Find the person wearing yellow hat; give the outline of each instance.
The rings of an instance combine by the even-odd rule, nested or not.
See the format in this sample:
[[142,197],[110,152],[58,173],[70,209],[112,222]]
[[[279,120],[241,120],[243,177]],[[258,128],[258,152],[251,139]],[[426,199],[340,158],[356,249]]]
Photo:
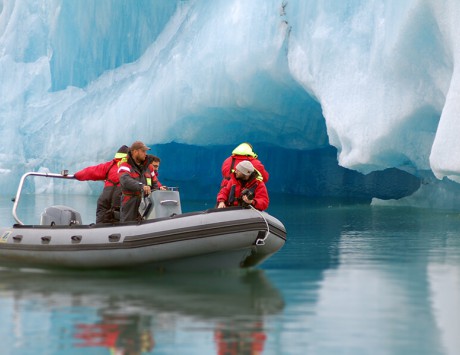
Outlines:
[[221,188],[226,185],[235,169],[236,165],[242,161],[246,160],[250,161],[259,174],[259,180],[263,180],[266,184],[269,179],[269,174],[259,159],[257,154],[253,150],[253,146],[249,143],[245,142],[238,145],[232,152],[231,156],[225,159],[222,165],[221,170],[223,179],[221,183]]

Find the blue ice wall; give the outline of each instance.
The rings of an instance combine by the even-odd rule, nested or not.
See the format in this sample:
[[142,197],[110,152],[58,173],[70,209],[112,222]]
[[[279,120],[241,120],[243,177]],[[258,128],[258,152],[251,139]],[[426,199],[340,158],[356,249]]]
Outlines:
[[[337,165],[337,149],[330,147],[313,150],[292,150],[270,145],[258,144],[253,146],[266,168],[270,173],[270,179],[266,184],[271,193],[285,193],[294,195],[298,194],[310,197],[325,197],[367,203],[374,197],[382,199],[397,199],[413,194],[420,186],[420,179],[406,172],[394,168],[379,172],[374,172],[366,175]],[[188,199],[200,199],[213,200],[218,192],[222,177],[220,169],[223,160],[229,156],[235,146],[215,146],[199,147],[173,143],[161,145],[153,145],[153,151],[161,157],[160,172],[160,180],[164,185],[180,187],[181,195]],[[202,170],[196,168],[201,166]]]

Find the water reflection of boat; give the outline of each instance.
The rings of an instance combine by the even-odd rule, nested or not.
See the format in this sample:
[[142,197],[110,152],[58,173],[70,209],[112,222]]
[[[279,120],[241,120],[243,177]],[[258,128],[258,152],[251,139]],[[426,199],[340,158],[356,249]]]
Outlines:
[[282,223],[267,213],[251,208],[241,208],[211,209],[197,212],[181,213],[179,191],[156,191],[152,194],[154,218],[135,222],[109,224],[83,225],[78,211],[66,206],[49,206],[42,215],[40,225],[23,225],[16,212],[25,178],[30,175],[50,178],[71,179],[70,175],[35,173],[27,173],[21,178],[13,209],[13,215],[18,223],[11,227],[0,227],[0,264],[27,267],[94,269],[109,268],[142,268],[196,270],[246,268],[258,265],[278,251],[285,244],[286,230]]
[[[138,354],[150,351],[165,339],[156,337],[157,332],[164,333],[165,329],[175,332],[180,331],[183,323],[206,325],[214,335],[213,341],[218,351],[230,347],[245,348],[263,348],[267,336],[264,329],[265,316],[277,314],[283,310],[284,302],[279,290],[271,283],[262,270],[238,270],[234,272],[182,274],[170,273],[143,276],[131,273],[45,272],[36,269],[26,272],[14,269],[1,269],[0,297],[14,303],[12,319],[19,320],[31,317],[38,313],[42,322],[48,322],[52,327],[39,327],[40,334],[37,339],[50,339],[58,331],[69,336],[68,340],[59,340],[68,346],[80,348],[105,347],[115,353]],[[14,343],[26,344],[19,334],[13,334]],[[67,314],[80,314],[70,323]],[[26,329],[25,324],[15,324],[14,328]]]
[[0,281],[0,289],[11,294],[15,300],[27,299],[51,301],[54,308],[74,302],[84,306],[118,309],[147,312],[177,312],[205,318],[245,315],[255,315],[274,314],[283,309],[284,303],[279,290],[273,286],[262,270],[239,271],[220,273],[201,273],[187,274],[171,273],[142,276],[131,273],[104,273],[90,274],[86,272],[23,272],[12,269],[2,269],[2,277]]

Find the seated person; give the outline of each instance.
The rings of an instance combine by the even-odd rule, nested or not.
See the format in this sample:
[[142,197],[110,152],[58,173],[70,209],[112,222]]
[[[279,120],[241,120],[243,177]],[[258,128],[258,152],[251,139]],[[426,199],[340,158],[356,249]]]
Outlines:
[[227,183],[220,191],[217,196],[218,208],[224,208],[228,206],[252,206],[260,211],[267,209],[269,204],[269,199],[267,190],[264,182],[258,178],[259,174],[250,161],[246,160],[237,164],[235,169]]

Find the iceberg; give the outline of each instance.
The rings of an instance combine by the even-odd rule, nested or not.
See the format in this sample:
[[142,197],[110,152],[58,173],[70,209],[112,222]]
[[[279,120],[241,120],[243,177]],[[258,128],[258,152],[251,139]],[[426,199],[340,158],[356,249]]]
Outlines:
[[[110,159],[120,145],[143,139],[162,159],[161,178],[168,182],[186,184],[197,196],[207,192],[210,196],[218,189],[220,164],[236,145],[244,141],[251,142],[274,178],[269,183],[269,191],[315,196],[343,196],[405,201],[416,205],[424,198],[436,198],[435,189],[450,190],[456,197],[460,180],[460,163],[454,152],[460,148],[458,115],[460,103],[459,76],[456,65],[460,49],[460,37],[457,23],[460,13],[460,3],[455,1],[411,0],[334,1],[330,0],[157,0],[98,0],[54,0],[32,1],[3,0],[0,4],[0,128],[3,140],[0,146],[0,181],[6,194],[14,191],[21,173],[33,170],[72,171]],[[95,192],[89,184],[76,188],[77,193]]]

